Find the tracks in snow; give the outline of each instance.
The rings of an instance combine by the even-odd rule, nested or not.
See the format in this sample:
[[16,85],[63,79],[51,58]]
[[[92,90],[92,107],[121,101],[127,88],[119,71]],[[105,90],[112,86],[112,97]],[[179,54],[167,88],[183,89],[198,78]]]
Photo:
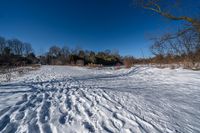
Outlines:
[[85,86],[76,79],[66,78],[68,79],[58,80],[59,81],[54,80],[46,82],[37,82],[31,84],[34,86],[34,91],[23,95],[20,101],[16,102],[15,106],[8,107],[0,111],[0,132],[5,133],[24,132],[33,133],[37,133],[41,132],[45,133],[60,132],[105,132],[112,133],[121,132],[125,133],[134,132],[140,133],[147,132],[162,132],[158,128],[151,123],[135,113],[129,110],[118,101],[112,98],[107,91],[98,88],[94,89],[91,87]]

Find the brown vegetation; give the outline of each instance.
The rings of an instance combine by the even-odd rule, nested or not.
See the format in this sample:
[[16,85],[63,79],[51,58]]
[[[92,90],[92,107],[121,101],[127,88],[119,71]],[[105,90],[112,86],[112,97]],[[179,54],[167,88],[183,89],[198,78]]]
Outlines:
[[181,16],[175,15],[168,9],[169,7],[173,8],[173,12],[175,10],[177,6],[173,6],[178,3],[176,2],[182,2],[179,0],[170,1],[160,0],[136,0],[136,3],[141,7],[145,9],[150,10],[161,15],[162,16],[168,19],[175,21],[182,21],[186,22],[186,25],[182,25],[182,26],[181,30],[180,30],[175,33],[168,33],[163,35],[159,37],[153,38],[153,44],[150,49],[153,54],[155,55],[151,60],[150,62],[155,64],[155,63],[160,65],[165,64],[179,64],[183,65],[184,68],[194,68],[198,69],[199,68],[200,60],[200,20],[197,18],[190,16]]

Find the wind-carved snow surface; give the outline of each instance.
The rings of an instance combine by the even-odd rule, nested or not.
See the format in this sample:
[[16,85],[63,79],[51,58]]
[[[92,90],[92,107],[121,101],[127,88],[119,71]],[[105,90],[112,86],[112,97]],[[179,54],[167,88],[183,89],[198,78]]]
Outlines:
[[43,66],[40,70],[31,72],[25,76],[19,77],[7,83],[0,82],[0,132],[5,133],[12,133],[16,132],[21,133],[25,132],[32,133],[86,133],[90,132],[103,133],[155,133],[159,132],[168,133],[173,133],[177,132],[186,133],[196,133],[200,132],[200,72],[180,69],[171,70],[169,69],[161,69],[146,67],[134,67],[130,69],[113,70],[108,68],[102,69],[90,69],[78,67],[52,66]]

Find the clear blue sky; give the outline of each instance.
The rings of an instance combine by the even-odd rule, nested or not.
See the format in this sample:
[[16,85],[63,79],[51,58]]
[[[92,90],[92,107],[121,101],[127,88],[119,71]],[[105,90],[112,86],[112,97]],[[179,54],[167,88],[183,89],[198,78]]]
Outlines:
[[[0,0],[0,36],[8,38],[17,38],[23,41],[31,43],[37,54],[46,52],[51,45],[56,45],[61,46],[66,45],[71,48],[78,46],[84,49],[98,51],[108,49],[112,50],[118,49],[121,55],[125,55],[142,56],[141,51],[143,51],[145,56],[149,56],[151,54],[148,50],[151,43],[148,39],[153,36],[163,32],[162,30],[169,31],[179,27],[177,22],[172,22],[162,18],[160,16],[149,11],[139,10],[132,5],[132,0]],[[186,5],[191,4],[193,6],[196,0],[185,0]]]

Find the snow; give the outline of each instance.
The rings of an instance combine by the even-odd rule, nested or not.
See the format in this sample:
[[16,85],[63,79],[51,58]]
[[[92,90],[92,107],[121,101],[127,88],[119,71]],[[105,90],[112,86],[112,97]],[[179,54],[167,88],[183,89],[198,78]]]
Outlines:
[[160,69],[152,67],[146,67],[138,66],[128,69],[115,70],[111,68],[91,69],[84,67],[56,66],[42,66],[38,71],[31,71],[22,76],[18,76],[14,73],[10,82],[4,82],[3,78],[0,78],[0,132],[6,133],[10,132],[49,133],[86,133],[90,132],[127,133],[142,133],[146,132],[151,133],[162,132],[166,133],[183,132],[191,133],[200,132],[200,72],[198,71],[180,69]]

